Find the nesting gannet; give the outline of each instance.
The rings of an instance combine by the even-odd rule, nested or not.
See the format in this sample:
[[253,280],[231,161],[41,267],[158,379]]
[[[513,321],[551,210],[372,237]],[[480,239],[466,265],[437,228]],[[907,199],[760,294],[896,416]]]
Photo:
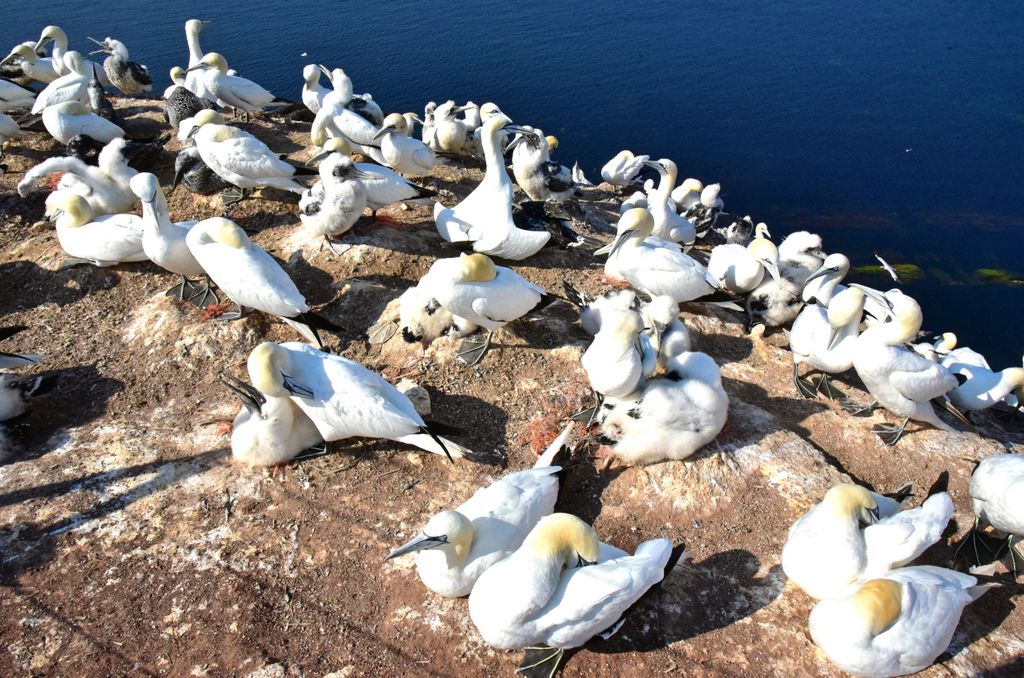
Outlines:
[[91,54],[104,53],[110,55],[103,61],[103,69],[111,83],[125,94],[133,95],[152,91],[152,79],[146,66],[131,61],[127,47],[122,41],[108,37],[101,41],[92,38],[88,38],[101,48]]
[[636,310],[640,307],[635,291],[628,289],[619,290],[615,289],[593,297],[578,289],[567,282],[563,282],[563,286],[567,299],[579,309],[581,328],[592,336],[596,335],[602,325],[604,318],[608,315],[624,310],[632,309]]
[[210,303],[218,303],[219,299],[210,289],[209,277],[204,286],[200,287],[188,278],[205,275],[205,271],[192,254],[186,242],[187,233],[198,221],[170,222],[166,198],[154,174],[146,172],[137,175],[130,180],[130,188],[141,200],[143,229],[142,246],[148,258],[163,269],[180,276],[181,282],[166,292],[167,296],[176,296],[181,300],[193,301],[198,307],[204,307]]
[[[366,204],[373,212],[374,220],[378,210],[396,203],[421,201],[435,195],[434,191],[410,182],[392,169],[371,163],[355,163],[355,169],[364,175],[360,180],[366,189],[367,196]],[[327,140],[321,153],[307,161],[306,165],[311,165],[333,153],[350,156],[353,148],[344,137],[335,137]]]
[[349,231],[361,217],[367,204],[367,191],[361,180],[370,177],[355,167],[350,158],[342,153],[331,153],[319,166],[320,179],[309,189],[303,193],[299,203],[299,216],[306,232],[312,237],[323,237],[330,245],[332,239]]
[[437,435],[435,424],[427,424],[416,411],[408,397],[380,376],[354,361],[295,342],[280,344],[265,342],[253,349],[247,361],[251,383],[263,394],[274,397],[289,397],[311,419],[325,441],[341,440],[353,437],[381,438],[409,444],[429,452],[448,456],[465,454],[464,448]]
[[422,342],[427,345],[443,335],[463,337],[476,331],[479,327],[474,323],[452,313],[442,306],[432,295],[428,289],[429,285],[421,281],[416,285],[407,289],[399,298],[399,322],[403,339],[408,343]]
[[98,71],[94,65],[93,71],[86,88],[87,95],[89,106],[96,115],[103,119],[120,126],[121,118],[106,95],[100,82],[97,75]]
[[381,152],[387,165],[401,174],[409,176],[420,176],[429,172],[436,162],[435,152],[424,143],[410,136],[407,121],[402,114],[394,113],[387,116],[381,129],[375,134],[374,139],[379,139]]
[[647,240],[653,231],[654,219],[648,210],[636,208],[626,212],[620,217],[617,236],[610,249],[604,271],[610,276],[627,281],[635,288],[651,296],[666,295],[678,303],[703,299],[712,296],[718,289],[718,284],[701,264],[674,247],[663,247]]
[[306,187],[293,180],[296,173],[311,174],[315,171],[300,168],[282,160],[264,143],[251,134],[235,127],[228,126],[220,114],[211,110],[202,110],[193,119],[194,125],[190,133],[202,159],[218,176],[240,189],[243,197],[247,189],[270,187],[301,194],[305,192]]
[[469,135],[466,124],[455,116],[463,109],[455,105],[454,101],[450,100],[439,105],[433,113],[434,134],[436,139],[438,150],[455,154],[466,154],[469,149],[468,141]]
[[352,150],[376,162],[384,164],[385,160],[375,137],[379,130],[376,126],[347,108],[343,94],[336,89],[330,92],[324,97],[320,110],[316,115],[310,131],[312,144],[323,149],[330,138],[342,137],[351,145]]
[[24,46],[34,54],[37,59],[46,58],[47,56],[45,49],[34,50],[35,41],[25,41],[15,46],[9,54],[0,61],[0,79],[14,83],[21,86],[30,86],[35,82],[25,71],[22,66],[25,62],[20,56],[15,53],[16,47]]
[[487,331],[482,339],[467,338],[459,350],[459,357],[469,365],[476,365],[486,354],[493,332],[510,322],[545,307],[554,301],[554,297],[508,268],[497,266],[485,255],[477,253],[454,258],[436,260],[421,281],[426,287],[426,291],[451,313],[466,319]]
[[706,185],[701,191],[699,201],[683,212],[684,217],[692,223],[696,229],[698,237],[703,237],[715,224],[724,207],[724,203],[720,196],[721,188],[720,183]]
[[10,111],[31,108],[33,107],[37,97],[35,93],[12,82],[0,79],[0,113],[5,113]]
[[717,245],[712,249],[707,268],[709,273],[725,288],[737,294],[749,293],[758,287],[764,278],[766,270],[776,281],[780,275],[778,267],[778,252],[775,245],[767,238],[771,236],[766,227],[757,229],[756,236],[748,245],[730,244]]
[[287,463],[303,451],[323,443],[322,437],[310,418],[286,396],[268,396],[246,383],[227,374],[221,374],[221,381],[241,400],[242,406],[232,423],[231,442],[232,458],[248,466],[271,467]]
[[370,123],[373,127],[378,128],[383,124],[384,115],[382,110],[369,93],[358,95],[354,93],[354,87],[351,79],[343,69],[336,68],[328,73],[332,86],[332,90],[336,92],[342,105],[351,112]]
[[17,60],[23,73],[28,77],[35,81],[48,84],[61,75],[54,69],[54,57],[40,57],[30,44],[19,44],[13,48],[9,55],[0,61],[0,65],[12,62]]
[[106,143],[116,138],[124,136],[124,130],[117,125],[95,114],[77,101],[69,101],[47,107],[42,114],[42,120],[46,129],[53,138],[63,144],[67,144],[73,136],[85,134],[101,142]]
[[22,135],[24,133],[16,121],[6,114],[0,113],[0,159],[3,159],[4,149],[8,141]]
[[[782,567],[788,578],[812,597],[818,599],[833,598],[845,595],[857,581],[878,576],[912,561],[940,538],[954,510],[951,498],[944,490],[931,495],[920,506],[903,511],[893,510],[892,501],[883,501],[878,494],[853,484],[839,484],[829,489],[823,499],[792,525],[782,551]],[[883,505],[890,515],[881,515]]]
[[430,101],[425,105],[421,133],[421,140],[431,148],[435,150],[440,150],[436,138],[434,120],[434,113],[437,107],[436,102]]
[[[38,363],[43,360],[43,356],[32,354],[18,354],[0,351],[0,369],[10,369]],[[5,340],[27,329],[27,326],[18,325],[14,326],[0,327],[0,341]]]
[[180,183],[191,193],[203,195],[208,195],[233,188],[232,184],[225,181],[206,165],[202,159],[197,148],[190,146],[181,149],[175,159],[175,173],[172,185],[172,191]]
[[275,96],[258,84],[248,79],[228,74],[228,64],[222,55],[214,51],[205,55],[197,65],[191,67],[186,71],[203,70],[203,81],[207,90],[215,96],[217,100],[234,109],[243,112],[246,122],[251,114],[260,111],[268,105],[277,100]]
[[200,45],[199,37],[203,28],[212,22],[191,19],[185,22],[185,32],[189,55],[185,80],[185,87],[200,98],[216,101],[217,96],[206,86],[204,70],[191,70],[199,64],[205,55]]
[[657,170],[660,176],[660,180],[656,189],[648,193],[648,208],[654,219],[654,227],[653,234],[658,238],[686,244],[692,243],[696,237],[696,230],[693,224],[684,217],[676,213],[673,206],[669,204],[671,193],[678,174],[676,164],[668,159],[661,159],[657,161],[646,161],[644,164]]
[[187,246],[201,267],[223,292],[240,306],[237,314],[226,314],[229,318],[243,315],[247,309],[255,309],[278,317],[294,328],[305,338],[322,346],[317,329],[337,331],[342,328],[311,311],[304,297],[284,270],[268,253],[251,241],[242,229],[228,219],[216,217],[199,222],[191,228],[186,237]]
[[820,236],[806,231],[800,231],[789,234],[778,246],[780,262],[780,271],[783,276],[801,288],[811,274],[820,268],[826,256],[822,249],[822,240]]
[[651,349],[656,352],[658,365],[665,367],[669,359],[692,349],[692,343],[689,331],[679,316],[679,305],[671,296],[659,295],[642,305],[640,309]]
[[458,507],[435,514],[412,539],[394,550],[387,556],[388,560],[416,552],[416,566],[420,579],[428,589],[445,597],[459,597],[469,595],[477,580],[486,570],[518,549],[539,520],[552,513],[558,495],[560,466],[557,457],[569,454],[568,443],[574,424],[570,422],[531,469],[510,473],[482,488]]
[[514,553],[485,571],[478,579],[469,598],[470,617],[487,644],[502,649],[536,648],[540,644],[549,647],[553,674],[560,663],[564,650],[581,646],[596,635],[617,631],[623,615],[649,589],[661,581],[683,554],[681,547],[674,549],[669,539],[655,539],[641,543],[633,556],[599,542],[593,529],[577,517],[563,513],[555,513],[541,519]]
[[86,199],[95,215],[126,213],[134,208],[136,197],[127,184],[137,171],[130,167],[124,154],[126,143],[123,138],[115,138],[107,144],[99,154],[98,166],[91,166],[74,157],[49,158],[31,169],[18,185],[19,196],[27,197],[38,181],[53,174],[64,173],[51,197],[58,193],[71,192],[81,195]]
[[173,130],[178,130],[181,122],[194,116],[204,109],[216,109],[215,101],[199,97],[185,86],[185,71],[176,65],[170,72],[173,84],[164,92],[163,103],[165,118]]
[[947,369],[922,357],[915,352],[902,348],[902,344],[917,336],[923,317],[920,307],[914,299],[904,294],[878,295],[875,291],[856,286],[870,296],[874,296],[878,302],[889,306],[893,317],[892,321],[872,325],[862,332],[855,346],[853,360],[854,368],[876,402],[904,420],[899,426],[879,425],[873,430],[881,436],[886,445],[894,445],[903,435],[906,425],[911,419],[928,423],[944,431],[954,431],[936,415],[931,402],[955,388],[959,382]]
[[301,101],[314,115],[319,112],[324,98],[330,90],[322,85],[320,81],[321,74],[326,74],[330,79],[330,73],[325,67],[314,64],[308,64],[303,69],[303,86],[301,92]]
[[125,262],[145,261],[147,257],[142,246],[142,218],[131,214],[119,214],[96,216],[85,198],[72,192],[59,192],[49,206],[51,219],[55,221],[58,240],[63,250],[73,259],[103,267]]
[[1008,396],[1015,395],[1019,403],[1024,397],[1024,368],[1012,367],[996,372],[986,367],[959,361],[955,359],[941,361],[942,365],[952,373],[967,380],[946,394],[955,406],[961,410],[974,411],[984,410],[1006,400]]
[[655,371],[657,364],[657,353],[641,339],[644,326],[639,314],[631,310],[621,310],[603,314],[600,328],[591,344],[581,357],[581,363],[592,388],[600,396],[621,399],[631,395],[641,386],[644,378]]
[[68,72],[50,83],[36,96],[31,110],[32,114],[39,114],[48,107],[67,101],[77,101],[84,105],[88,104],[88,84],[93,74],[92,66],[86,62],[77,51],[69,51],[64,56],[64,62],[67,68]]
[[649,155],[634,155],[630,150],[622,150],[603,166],[600,173],[603,180],[611,185],[621,187],[629,185],[643,168],[645,162],[649,160]]
[[985,593],[993,584],[978,585],[975,577],[948,569],[932,566],[919,566],[900,569],[865,583],[846,598],[820,601],[812,610],[808,621],[811,638],[838,667],[854,675],[881,678],[914,674],[930,666],[949,646],[964,608]]
[[1024,455],[1009,453],[990,456],[980,461],[970,478],[969,491],[977,518],[974,527],[964,540],[975,537],[980,524],[987,524],[1008,535],[1008,545],[1015,572],[1017,571],[1017,552],[1013,542],[1015,537],[1024,536]]
[[[950,352],[956,349],[957,342],[957,338],[955,334],[951,332],[946,332],[935,338],[932,343],[923,342],[911,344],[911,348],[920,355],[934,362],[943,363]],[[967,362],[988,368],[989,367],[983,356],[980,363],[969,361]],[[956,359],[952,359],[951,362],[956,362]],[[973,351],[970,352],[980,356]]]
[[638,394],[614,404],[604,412],[601,424],[602,435],[612,441],[611,452],[626,464],[649,464],[671,459],[685,459],[713,440],[723,428],[727,419],[729,398],[722,386],[719,367],[710,356],[699,352],[685,352],[665,360],[665,375],[648,381]]
[[687,178],[672,190],[670,197],[680,213],[685,214],[696,205],[700,204],[700,197],[705,187],[700,180],[693,178]]
[[51,374],[26,377],[19,377],[9,374],[0,374],[0,423],[21,415],[28,411],[31,399],[48,392],[56,385],[56,375]]
[[756,239],[751,245],[760,248],[759,252],[766,255],[779,270],[780,275],[762,279],[761,283],[747,295],[745,305],[751,327],[762,324],[768,327],[778,327],[794,320],[798,315],[804,304],[801,296],[803,281],[795,282],[785,275],[783,262],[778,259],[779,249],[766,240],[758,244]]
[[444,239],[450,242],[472,242],[474,251],[511,260],[522,260],[538,252],[552,237],[548,231],[527,231],[516,227],[512,217],[513,186],[506,169],[499,143],[499,136],[504,129],[521,130],[509,124],[510,120],[500,113],[486,121],[481,128],[481,136],[484,149],[486,168],[483,180],[466,198],[452,208],[446,208],[440,203],[435,203],[434,216],[438,231]]
[[539,130],[525,128],[513,142],[512,165],[516,182],[532,201],[551,201],[562,203],[572,197],[574,185],[571,170],[550,160],[550,147],[548,141]]

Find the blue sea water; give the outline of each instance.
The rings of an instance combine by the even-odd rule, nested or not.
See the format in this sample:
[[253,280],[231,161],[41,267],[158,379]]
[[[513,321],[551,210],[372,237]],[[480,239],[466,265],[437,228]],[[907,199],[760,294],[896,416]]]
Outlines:
[[[1024,288],[978,283],[977,268],[999,268],[1022,276],[1024,243],[1024,88],[1020,88],[1024,49],[1024,3],[923,0],[898,3],[848,3],[835,0],[681,3],[566,2],[478,0],[460,5],[392,0],[384,3],[325,0],[204,3],[99,0],[73,3],[7,3],[3,37],[11,44],[36,37],[44,24],[57,23],[67,31],[74,49],[89,51],[85,36],[122,38],[135,60],[148,64],[161,91],[171,65],[187,65],[183,21],[194,17],[214,22],[201,34],[204,50],[223,52],[232,67],[283,97],[298,98],[302,65],[313,62],[346,68],[358,91],[370,91],[386,110],[421,110],[426,100],[495,101],[517,121],[537,125],[561,138],[557,159],[568,165],[577,159],[590,177],[622,147],[677,161],[681,175],[722,182],[727,209],[768,222],[775,237],[804,228],[822,233],[826,249],[846,252],[857,266],[874,263],[873,250],[895,263],[913,263],[925,270],[925,278],[905,286],[924,306],[926,330],[954,330],[965,344],[985,353],[996,368],[1021,363]],[[888,287],[886,279],[864,279]]]

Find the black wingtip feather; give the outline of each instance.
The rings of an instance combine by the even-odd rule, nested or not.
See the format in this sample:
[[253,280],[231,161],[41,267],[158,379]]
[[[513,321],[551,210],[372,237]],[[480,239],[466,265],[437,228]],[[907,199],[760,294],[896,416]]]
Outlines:
[[450,462],[455,463],[452,456],[444,443],[436,433],[432,429],[437,425],[433,423],[427,426],[420,427],[420,431],[430,436],[442,449]]
[[946,470],[941,473],[929,489],[926,496],[929,497],[939,493],[948,491],[949,475],[949,471]]
[[0,328],[0,341],[5,340],[29,328],[28,326],[20,325],[14,325]]
[[891,493],[885,493],[882,495],[901,503],[911,496],[913,495],[913,484],[909,482],[901,486]]
[[582,308],[587,305],[584,299],[584,293],[576,288],[570,283],[567,281],[563,281],[563,289],[568,300],[577,307]]

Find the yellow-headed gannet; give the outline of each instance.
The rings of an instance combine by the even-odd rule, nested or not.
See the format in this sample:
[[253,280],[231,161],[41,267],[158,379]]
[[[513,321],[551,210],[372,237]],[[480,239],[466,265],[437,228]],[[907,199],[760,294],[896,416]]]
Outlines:
[[244,111],[246,121],[250,114],[260,111],[276,99],[274,95],[255,82],[239,76],[228,74],[228,65],[223,56],[215,52],[207,53],[195,66],[188,67],[187,71],[203,70],[203,81],[207,90],[220,101],[236,110]]
[[435,152],[421,141],[410,136],[408,124],[404,115],[393,112],[385,118],[383,125],[374,138],[379,139],[381,152],[387,165],[401,174],[408,176],[420,176],[429,172],[436,162]]
[[54,69],[54,61],[52,57],[40,57],[30,44],[19,44],[13,48],[9,55],[0,61],[0,65],[16,61],[20,64],[22,72],[30,79],[46,84],[51,82],[61,75]]
[[34,190],[38,181],[53,174],[63,173],[52,197],[59,193],[72,192],[82,196],[88,201],[94,215],[115,214],[130,211],[135,207],[136,197],[129,187],[129,181],[138,172],[129,166],[124,155],[125,143],[124,138],[116,138],[106,144],[98,156],[98,166],[89,165],[74,157],[49,158],[31,169],[18,185],[19,196],[26,197]]
[[621,187],[630,185],[649,159],[649,155],[634,155],[630,150],[622,150],[603,166],[600,173],[603,180],[611,185]]
[[58,240],[62,248],[72,260],[78,260],[98,266],[110,266],[125,262],[144,261],[148,258],[142,247],[142,218],[132,214],[94,215],[89,203],[80,195],[69,192],[59,192],[56,199],[48,204],[51,219],[55,221]]
[[654,219],[654,227],[653,234],[660,239],[686,244],[692,243],[696,237],[696,230],[693,224],[684,217],[676,213],[673,205],[669,204],[671,193],[678,175],[678,171],[675,163],[668,159],[661,159],[657,161],[646,161],[644,164],[655,169],[660,174],[660,180],[656,189],[648,193],[648,208]]
[[125,136],[123,129],[117,125],[97,115],[77,101],[67,101],[46,108],[42,114],[42,121],[47,131],[51,136],[62,144],[66,144],[74,137],[80,134],[85,134],[102,143],[106,143],[116,138]]
[[765,226],[759,225],[754,238],[748,245],[728,244],[717,245],[712,249],[707,268],[709,273],[726,289],[738,294],[749,293],[758,287],[764,278],[766,270],[776,281],[780,274],[777,266],[778,260],[778,252],[775,246],[768,238],[770,234]]

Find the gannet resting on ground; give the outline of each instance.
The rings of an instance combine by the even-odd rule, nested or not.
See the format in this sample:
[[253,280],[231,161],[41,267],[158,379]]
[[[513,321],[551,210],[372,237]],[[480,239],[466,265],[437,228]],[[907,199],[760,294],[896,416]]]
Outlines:
[[[802,281],[798,283],[787,277],[783,270],[784,265],[781,261],[776,263],[780,273],[779,277],[763,278],[760,284],[748,294],[745,305],[751,328],[761,323],[768,327],[776,327],[784,325],[797,317],[804,304],[801,294],[803,285]],[[769,257],[778,254],[778,250],[772,245],[761,244],[756,246],[763,249],[758,252],[767,253]]]
[[137,171],[129,166],[124,154],[126,143],[123,138],[116,138],[105,146],[99,155],[98,166],[91,166],[74,157],[49,158],[30,170],[18,185],[18,192],[23,198],[29,195],[39,180],[56,173],[64,173],[51,197],[57,193],[72,192],[85,197],[95,215],[114,214],[128,212],[134,208],[136,197],[127,184]]
[[459,337],[464,337],[480,329],[475,323],[452,313],[442,306],[432,295],[428,289],[429,285],[421,281],[416,285],[409,288],[401,295],[399,302],[399,323],[404,341],[408,343],[421,342],[427,346],[436,339],[445,335]]
[[478,578],[489,568],[513,553],[539,521],[553,512],[559,489],[559,457],[569,457],[568,442],[575,423],[570,422],[539,458],[532,469],[510,473],[481,489],[458,507],[435,514],[412,539],[389,553],[387,560],[416,552],[416,569],[422,582],[430,590],[447,597],[459,597],[469,595]]
[[352,150],[378,163],[384,164],[385,160],[375,137],[379,130],[376,126],[347,108],[342,94],[336,88],[324,97],[320,111],[316,115],[311,128],[311,140],[314,145],[323,148],[330,138],[342,137],[351,145]]
[[[38,363],[43,360],[43,356],[32,354],[18,354],[0,351],[0,369],[10,369]],[[27,326],[16,325],[18,326],[0,327],[0,341],[5,340],[27,329]]]
[[182,148],[177,155],[175,161],[175,173],[172,185],[172,191],[180,183],[191,193],[203,195],[210,195],[224,190],[233,188],[232,184],[225,181],[209,168],[202,159],[197,148],[191,146]]
[[778,247],[781,274],[799,287],[798,295],[809,276],[820,268],[826,256],[822,249],[822,240],[820,236],[804,231],[799,231],[790,234],[782,241]]
[[562,283],[566,298],[578,308],[580,315],[580,324],[582,329],[592,336],[597,334],[606,316],[624,310],[638,310],[640,306],[635,291],[628,289],[614,289],[594,297],[576,288],[566,281]]
[[367,191],[361,180],[370,177],[356,168],[349,157],[341,153],[331,153],[319,166],[320,179],[309,189],[303,193],[299,203],[299,216],[305,231],[312,238],[323,237],[332,248],[331,240],[348,232],[360,218],[367,204]]
[[48,107],[42,112],[42,121],[47,131],[51,136],[62,144],[66,144],[74,137],[80,134],[85,134],[105,144],[115,138],[124,136],[123,128],[95,114],[77,101],[68,101]]
[[188,72],[203,69],[203,81],[207,89],[220,101],[236,110],[242,110],[245,115],[245,121],[249,120],[250,114],[261,111],[268,105],[278,100],[274,95],[253,81],[234,75],[228,75],[228,65],[223,56],[214,51],[205,55],[197,65],[189,67]]
[[668,159],[661,159],[657,161],[646,161],[644,164],[657,170],[660,176],[660,180],[656,189],[648,193],[648,208],[654,219],[654,226],[653,235],[661,239],[686,244],[694,242],[696,235],[696,230],[693,224],[684,217],[676,213],[673,206],[669,204],[670,196],[678,174],[676,164]]
[[336,68],[327,75],[331,81],[333,90],[339,94],[341,103],[351,112],[370,123],[375,129],[383,125],[384,114],[381,108],[369,93],[358,95],[354,94],[354,87],[351,79],[342,68]]
[[[68,39],[65,33],[60,27],[52,25],[44,28],[35,46],[35,50],[39,50],[51,40],[54,44],[51,54],[51,63],[55,72],[60,76],[68,75],[71,71],[66,57],[69,52],[68,47]],[[94,65],[99,68],[98,77],[103,87],[110,87],[112,84],[100,64],[82,59],[83,71],[91,71]]]
[[105,53],[109,55],[103,62],[103,69],[111,83],[125,94],[134,95],[152,91],[152,79],[147,68],[141,64],[131,61],[126,45],[121,41],[108,37],[101,41],[89,38],[93,42],[99,45],[101,49],[91,54]]
[[1006,400],[1008,396],[1014,395],[1020,403],[1024,397],[1024,368],[1013,367],[997,372],[985,367],[952,360],[942,360],[942,365],[952,373],[967,380],[946,394],[955,406],[961,410],[974,411],[984,410]]
[[481,129],[486,166],[483,180],[466,198],[452,208],[446,208],[440,203],[435,203],[434,216],[439,234],[448,242],[472,242],[474,251],[511,260],[522,260],[536,253],[548,242],[551,236],[548,231],[527,231],[516,227],[512,218],[513,185],[507,173],[498,138],[503,129],[521,130],[511,125],[509,118],[499,114],[486,121]]
[[860,336],[855,345],[853,361],[855,370],[876,402],[904,420],[899,426],[879,425],[874,429],[888,446],[894,445],[903,435],[906,425],[911,419],[928,423],[944,431],[954,431],[950,426],[938,418],[932,406],[932,400],[946,394],[958,385],[958,380],[945,368],[924,358],[912,351],[902,348],[904,343],[916,337],[922,323],[922,312],[915,299],[903,294],[879,295],[872,289],[857,287],[891,309],[893,320],[868,327]]
[[47,54],[45,49],[34,49],[35,41],[30,40],[17,44],[7,56],[0,60],[0,79],[14,83],[21,86],[30,86],[36,81],[22,68],[26,61],[14,52],[18,47],[23,46],[33,53],[36,59],[40,59],[47,58]]
[[215,111],[202,110],[193,119],[195,124],[190,133],[202,159],[218,176],[240,189],[243,197],[246,189],[270,187],[301,194],[306,191],[306,187],[295,181],[293,177],[297,172],[301,174],[313,174],[314,170],[297,167],[281,159],[259,139],[243,130],[226,125],[222,116]]
[[657,354],[642,337],[643,322],[639,314],[631,310],[619,310],[602,314],[602,323],[591,344],[581,357],[581,363],[592,389],[600,396],[619,399],[632,395],[642,384],[645,377],[653,374],[657,367]]
[[295,342],[280,344],[265,342],[254,348],[248,359],[248,371],[253,385],[264,395],[276,397],[289,397],[313,421],[324,440],[329,442],[354,437],[381,438],[409,444],[435,454],[464,456],[468,450],[437,435],[438,424],[425,423],[408,398],[382,377],[354,361]]
[[387,165],[401,174],[408,176],[420,176],[429,172],[436,162],[435,152],[424,143],[411,137],[405,117],[401,114],[394,113],[387,116],[382,127],[373,138],[379,139],[381,152]]
[[531,200],[563,202],[571,198],[574,186],[570,169],[550,160],[550,146],[540,130],[525,129],[513,143],[512,161],[513,173],[517,183]]
[[666,375],[648,381],[637,395],[612,404],[611,409],[603,413],[602,435],[612,441],[611,452],[627,464],[648,464],[673,459],[685,459],[713,440],[724,426],[727,419],[729,398],[722,386],[719,367],[710,356],[699,352],[684,352],[665,361]]
[[917,566],[900,569],[865,583],[846,598],[819,602],[812,610],[808,622],[812,639],[838,667],[854,675],[883,678],[913,674],[930,666],[949,646],[965,607],[979,598],[995,584],[978,585],[975,577],[948,569],[931,566]]
[[331,89],[325,88],[320,82],[320,78],[321,74],[325,74],[330,79],[330,73],[325,67],[314,64],[308,64],[303,69],[303,86],[301,92],[301,101],[314,115],[319,112],[324,98]]
[[699,201],[683,212],[683,216],[695,226],[698,237],[704,237],[715,224],[724,207],[724,203],[720,196],[721,186],[717,183],[706,185],[701,191]]
[[36,94],[29,90],[25,89],[14,83],[0,79],[0,113],[5,113],[11,111],[32,108],[36,100]]
[[749,293],[759,286],[764,278],[765,271],[769,272],[773,279],[778,280],[780,274],[777,266],[778,252],[775,246],[766,236],[770,236],[766,227],[758,229],[756,236],[747,246],[735,244],[725,244],[716,246],[712,249],[707,267],[709,274],[717,280],[721,286],[737,294]]
[[231,444],[232,458],[248,466],[271,467],[287,463],[305,450],[324,443],[311,419],[286,396],[276,397],[264,394],[248,384],[223,372],[219,379],[240,399],[242,406],[232,423]]
[[[932,343],[922,342],[909,345],[916,353],[934,362],[943,363],[950,352],[956,348],[957,342],[957,338],[955,334],[951,332],[946,332],[935,338]],[[989,366],[982,356],[983,366],[987,368]],[[979,363],[971,363],[976,364],[982,365]]]
[[177,66],[171,69],[171,77],[174,84],[166,90],[163,94],[165,118],[173,130],[178,131],[181,122],[196,115],[203,109],[216,110],[216,105],[213,100],[200,98],[185,86],[185,71]]
[[[1017,552],[1013,542],[1015,537],[1024,536],[1024,456],[1008,453],[987,457],[979,462],[970,478],[969,491],[977,518],[974,527],[964,538],[964,543],[975,537],[980,524],[987,524],[1008,535],[1007,542],[1015,575],[1017,571]],[[963,548],[963,542],[957,549]]]
[[510,322],[547,306],[556,299],[509,268],[496,266],[487,256],[477,253],[453,258],[436,260],[421,281],[426,291],[450,312],[482,327],[487,332],[482,339],[467,338],[459,350],[459,358],[471,366],[481,361],[488,349],[493,332]]
[[33,397],[47,393],[56,385],[57,378],[54,374],[20,377],[9,374],[0,374],[0,423],[21,415],[28,411],[30,401]]
[[87,65],[79,53],[71,50],[64,55],[64,60],[68,73],[49,83],[36,97],[31,109],[31,114],[41,114],[47,107],[68,101],[77,101],[83,105],[89,104],[87,85],[93,74],[91,66]]
[[649,159],[649,155],[634,155],[630,150],[622,150],[603,166],[600,173],[603,180],[611,185],[621,187],[629,185],[643,168],[645,162]]
[[[835,598],[846,595],[857,582],[876,577],[911,562],[940,538],[954,510],[951,498],[944,490],[932,494],[918,507],[903,511],[893,506],[892,500],[884,500],[877,494],[854,484],[839,484],[829,489],[820,503],[815,505],[792,525],[782,551],[782,567],[788,578],[815,599]],[[884,505],[891,514],[884,517],[880,510]]]
[[146,261],[147,257],[142,246],[142,218],[132,214],[95,215],[85,198],[70,192],[54,193],[57,198],[47,205],[51,209],[50,218],[55,221],[58,240],[62,248],[72,259],[102,267],[115,265],[124,262]]
[[469,598],[470,617],[485,641],[494,648],[509,649],[548,647],[544,661],[552,661],[552,674],[556,671],[565,650],[580,646],[600,633],[610,635],[619,629],[624,614],[653,586],[661,581],[683,554],[682,546],[674,548],[668,539],[655,539],[641,543],[633,556],[599,542],[593,529],[574,515],[555,513],[541,519],[514,553],[485,571],[478,579]]
[[676,208],[682,214],[686,214],[691,208],[700,203],[700,197],[704,187],[703,183],[699,180],[694,178],[687,178],[670,192],[670,197]]
[[249,309],[255,309],[280,318],[317,346],[323,346],[316,329],[324,329],[335,332],[342,328],[311,310],[304,297],[284,270],[269,254],[250,240],[243,230],[230,220],[217,217],[202,221],[192,227],[186,237],[186,242],[195,259],[219,288],[239,306],[238,314],[223,314],[226,319],[240,317]]
[[22,135],[24,133],[20,128],[17,122],[6,114],[0,113],[0,159],[3,159],[4,150],[4,146],[12,139]]
[[30,43],[16,45],[9,55],[0,61],[0,65],[17,61],[25,75],[35,81],[48,84],[61,75],[54,69],[53,57],[40,57]]
[[199,37],[203,28],[212,22],[191,19],[185,22],[185,31],[189,54],[185,80],[185,87],[201,99],[207,99],[211,101],[216,101],[216,96],[207,86],[205,82],[205,73],[201,70],[191,70],[199,64],[205,55],[200,45]]
[[470,148],[468,142],[469,136],[467,128],[464,122],[456,117],[457,113],[462,111],[462,107],[457,107],[454,101],[448,100],[437,107],[433,114],[434,133],[439,150],[455,154],[466,154]]
[[679,316],[679,306],[672,297],[660,294],[641,306],[641,315],[644,321],[645,329],[651,349],[656,352],[658,365],[665,368],[670,358],[693,350],[689,331]]
[[198,221],[170,222],[166,198],[154,174],[146,172],[137,175],[130,180],[130,187],[142,203],[143,249],[148,258],[163,269],[180,276],[181,282],[167,291],[167,296],[175,296],[180,300],[187,300],[202,308],[211,303],[219,303],[219,299],[211,290],[208,276],[205,284],[201,287],[188,278],[206,275],[205,271],[192,254],[186,242],[187,233]]
[[652,232],[654,221],[649,211],[638,208],[628,211],[620,217],[617,236],[611,247],[604,270],[609,276],[627,281],[635,288],[651,296],[667,295],[677,303],[688,301],[706,301],[718,291],[717,283],[701,264],[674,247],[662,247],[647,241]]

